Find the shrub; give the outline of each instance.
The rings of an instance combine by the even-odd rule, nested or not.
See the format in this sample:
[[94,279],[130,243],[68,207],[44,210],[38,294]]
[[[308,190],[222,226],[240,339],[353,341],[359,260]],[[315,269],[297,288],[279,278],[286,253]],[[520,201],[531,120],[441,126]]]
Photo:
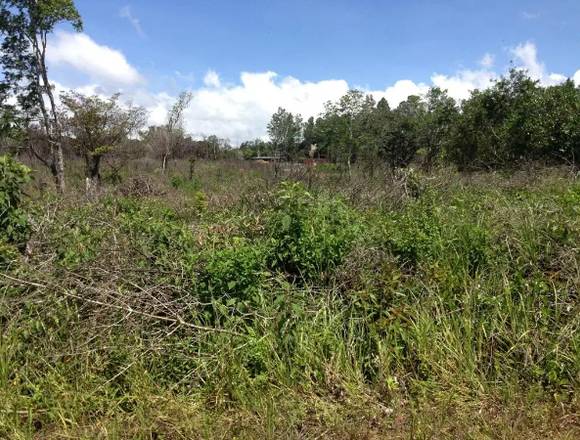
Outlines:
[[22,208],[22,198],[23,192],[22,188],[30,179],[30,169],[23,165],[15,161],[9,156],[0,156],[0,261],[7,259],[12,252],[8,248],[13,245],[21,249],[27,240],[30,232],[30,226],[26,214]]
[[267,226],[270,242],[270,250],[269,263],[271,268],[282,270],[291,275],[309,279],[315,279],[340,264],[350,248],[358,230],[358,226],[356,220],[347,207],[339,200],[312,197],[300,183],[283,183],[274,210],[270,213]]
[[266,253],[262,244],[249,242],[241,238],[235,238],[232,245],[210,253],[205,257],[205,264],[199,276],[199,282],[200,296],[205,300],[224,297],[231,299],[245,300],[263,284],[265,278],[268,274],[266,270]]

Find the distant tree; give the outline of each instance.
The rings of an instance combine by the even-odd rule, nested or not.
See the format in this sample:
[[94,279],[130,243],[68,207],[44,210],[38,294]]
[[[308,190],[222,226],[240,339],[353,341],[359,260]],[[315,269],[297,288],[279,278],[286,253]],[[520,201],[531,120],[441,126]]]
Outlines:
[[163,150],[162,163],[162,170],[165,174],[168,159],[174,155],[179,146],[185,139],[183,124],[184,113],[191,101],[193,96],[191,92],[182,92],[169,112],[167,123],[164,128],[164,130],[158,132],[159,136],[159,140],[162,145]]
[[430,169],[438,158],[439,159],[445,148],[446,143],[450,141],[450,136],[456,122],[458,115],[458,110],[455,100],[447,95],[447,91],[435,87],[430,89],[426,96],[426,111],[420,127],[421,132],[420,137],[421,146],[426,148],[424,166]]
[[272,116],[267,128],[270,139],[278,156],[288,159],[292,159],[296,157],[299,145],[302,139],[302,120],[300,115],[294,115],[281,107]]
[[580,84],[576,85],[571,79],[562,84],[546,88],[543,92],[540,117],[537,118],[535,126],[535,144],[541,148],[542,155],[554,160],[575,164],[580,164]]
[[406,101],[401,102],[397,108],[391,112],[390,122],[380,133],[378,142],[380,154],[389,166],[393,169],[406,166],[411,162],[420,146],[420,131],[426,112],[425,104],[419,96],[409,96]]
[[252,141],[246,141],[240,144],[239,149],[244,159],[249,159],[254,157],[265,156],[271,156],[273,153],[273,149],[272,144],[261,139],[256,139]]
[[320,137],[317,128],[316,123],[314,117],[310,117],[303,125],[303,147],[305,150],[309,150],[311,145],[318,143]]
[[118,104],[119,95],[117,94],[108,99],[103,99],[97,96],[87,96],[74,92],[61,94],[61,99],[64,105],[63,124],[65,131],[76,150],[84,157],[86,165],[85,169],[87,193],[93,193],[100,181],[100,172],[101,158],[120,145],[139,130],[144,124],[146,114],[144,108],[134,107],[125,108]]
[[539,132],[545,117],[543,98],[544,91],[537,81],[531,79],[526,72],[513,68],[508,75],[497,80],[493,86],[483,91],[474,91],[469,99],[462,103],[461,111],[454,129],[451,142],[448,148],[448,156],[461,168],[488,168],[512,166],[523,161],[535,160],[543,158],[545,141]]
[[0,0],[0,33],[2,40],[0,47],[0,63],[3,69],[2,82],[0,86],[0,99],[4,102],[10,94],[17,96],[21,109],[27,113],[33,115],[40,111],[42,126],[49,144],[49,157],[45,157],[32,150],[37,156],[52,172],[59,192],[64,192],[65,188],[64,161],[62,147],[62,140],[57,109],[51,85],[49,81],[46,63],[47,37],[60,22],[68,22],[78,31],[82,30],[82,20],[72,0]]
[[373,99],[370,95],[366,95],[359,90],[350,90],[335,103],[327,103],[323,117],[322,130],[329,143],[328,147],[332,150],[330,153],[338,163],[345,165],[350,176],[352,162],[356,159],[357,155],[360,151],[361,147],[369,142],[369,122],[375,103]]

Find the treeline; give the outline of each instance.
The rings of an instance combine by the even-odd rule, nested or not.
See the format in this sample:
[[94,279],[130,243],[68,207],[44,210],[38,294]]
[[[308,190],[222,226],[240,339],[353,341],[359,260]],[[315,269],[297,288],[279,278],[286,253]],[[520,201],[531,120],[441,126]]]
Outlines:
[[160,167],[164,172],[172,159],[188,158],[192,160],[196,158],[218,159],[227,156],[231,150],[229,142],[216,136],[195,140],[183,130],[183,114],[191,99],[191,93],[182,93],[168,113],[167,122],[160,126],[145,128],[146,113],[143,108],[119,104],[119,95],[104,98],[97,96],[87,96],[74,92],[62,93],[59,100],[49,79],[46,62],[48,38],[58,24],[69,24],[77,31],[83,31],[83,22],[73,0],[42,2],[23,0],[0,0],[0,126],[0,153],[29,154],[49,169],[59,192],[64,192],[66,186],[65,169],[67,159],[78,157],[84,160],[88,191],[94,189],[100,183],[102,162],[107,162],[114,174],[132,159],[147,157],[159,161]]
[[554,163],[578,164],[580,160],[580,87],[570,80],[558,85],[543,87],[521,70],[512,69],[506,76],[502,77],[486,90],[475,90],[467,100],[458,103],[443,90],[432,87],[424,97],[412,96],[392,109],[384,98],[377,103],[372,97],[358,90],[351,90],[336,102],[328,102],[322,115],[303,122],[301,117],[280,109],[273,115],[268,127],[270,143],[259,140],[243,143],[240,148],[245,157],[261,155],[274,155],[289,159],[298,159],[311,156],[324,158],[350,169],[351,164],[358,163],[372,168],[380,162],[393,168],[404,167],[415,161],[428,168],[436,164],[455,164],[461,169],[482,169],[512,166],[531,161]]

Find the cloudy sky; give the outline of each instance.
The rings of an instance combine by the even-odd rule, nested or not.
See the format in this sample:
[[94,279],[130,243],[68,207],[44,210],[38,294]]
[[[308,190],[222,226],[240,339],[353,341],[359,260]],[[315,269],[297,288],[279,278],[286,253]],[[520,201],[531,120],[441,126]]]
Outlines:
[[308,117],[318,114],[326,101],[337,99],[350,88],[360,88],[380,98],[385,96],[393,107],[411,94],[421,94],[432,84],[446,89],[457,99],[465,98],[473,88],[485,88],[492,79],[514,66],[528,69],[530,75],[548,85],[573,77],[580,84],[580,0],[163,0],[75,0],[86,25],[83,33],[75,33],[64,25],[52,36],[48,53],[50,74],[59,89],[76,89],[86,93],[106,95],[121,91],[125,99],[148,108],[151,123],[163,124],[168,109],[181,90],[191,90],[194,97],[186,116],[186,130],[197,136],[213,134],[231,139],[234,143],[263,136],[269,116],[280,106]]

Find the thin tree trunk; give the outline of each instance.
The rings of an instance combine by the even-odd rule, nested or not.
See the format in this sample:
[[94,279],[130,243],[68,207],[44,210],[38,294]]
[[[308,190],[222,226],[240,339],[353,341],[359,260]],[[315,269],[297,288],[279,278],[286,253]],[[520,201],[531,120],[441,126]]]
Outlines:
[[[64,193],[66,187],[64,169],[64,158],[62,148],[62,140],[54,96],[48,78],[47,69],[45,61],[46,45],[46,33],[41,38],[42,47],[39,47],[38,37],[34,35],[33,45],[36,56],[38,71],[39,75],[42,80],[42,84],[39,83],[41,91],[39,102],[48,141],[50,145],[50,170],[54,177],[57,190],[60,194]],[[50,117],[44,101],[44,96],[43,91],[48,96],[50,104],[51,114]]]
[[166,152],[163,156],[162,163],[162,174],[165,174],[167,166],[167,163],[168,155]]
[[194,177],[195,167],[195,158],[193,157],[189,159],[189,180],[192,181]]
[[100,169],[101,155],[94,156],[89,153],[88,152],[85,156],[86,167],[85,171],[86,181],[86,192],[88,196],[94,196],[96,192],[100,185],[101,176],[100,175]]

